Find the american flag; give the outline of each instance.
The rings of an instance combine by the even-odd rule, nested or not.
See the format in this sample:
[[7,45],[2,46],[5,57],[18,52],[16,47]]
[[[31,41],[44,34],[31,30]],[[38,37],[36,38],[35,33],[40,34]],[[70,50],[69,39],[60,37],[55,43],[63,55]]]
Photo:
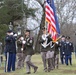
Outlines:
[[60,32],[58,21],[57,18],[55,11],[54,0],[46,0],[45,8],[45,12],[46,18],[45,16],[47,23],[48,21],[48,32],[50,33],[53,40],[54,41],[56,41],[58,37],[56,36],[61,33]]

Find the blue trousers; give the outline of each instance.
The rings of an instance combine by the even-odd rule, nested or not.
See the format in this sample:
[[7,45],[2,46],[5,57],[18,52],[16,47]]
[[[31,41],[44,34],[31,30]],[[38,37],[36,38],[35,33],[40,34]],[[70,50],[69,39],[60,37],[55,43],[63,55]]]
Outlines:
[[7,68],[7,72],[8,72],[12,71],[10,70],[15,71],[15,67],[16,55],[15,53],[8,53],[7,56],[7,65],[8,63]]
[[63,55],[60,55],[61,62],[63,65],[65,61],[64,60],[64,54],[62,54]]
[[72,59],[71,55],[65,55],[65,62],[67,66],[69,64],[68,61],[70,62],[70,65],[72,65]]

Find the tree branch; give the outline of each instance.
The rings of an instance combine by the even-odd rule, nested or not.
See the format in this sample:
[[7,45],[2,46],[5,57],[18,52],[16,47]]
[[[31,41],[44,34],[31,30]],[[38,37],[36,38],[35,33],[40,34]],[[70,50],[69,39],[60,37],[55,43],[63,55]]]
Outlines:
[[37,27],[31,30],[32,31],[33,31],[39,28],[40,26]]

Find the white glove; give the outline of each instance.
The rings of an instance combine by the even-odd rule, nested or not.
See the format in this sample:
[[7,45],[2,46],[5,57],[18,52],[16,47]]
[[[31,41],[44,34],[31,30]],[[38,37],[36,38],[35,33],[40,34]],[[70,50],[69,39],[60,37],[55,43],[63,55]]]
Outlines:
[[65,59],[65,54],[64,57]]
[[21,51],[23,51],[23,48],[21,48]]
[[23,40],[22,43],[25,44],[27,42]]
[[52,49],[54,46],[51,46]]
[[13,32],[11,32],[10,35],[13,35]]
[[32,43],[32,40],[30,40],[30,43]]
[[63,53],[64,55],[64,52]]
[[24,38],[23,37],[20,38],[23,42]]
[[15,37],[17,37],[17,34],[12,35]]
[[55,43],[58,44],[58,42]]

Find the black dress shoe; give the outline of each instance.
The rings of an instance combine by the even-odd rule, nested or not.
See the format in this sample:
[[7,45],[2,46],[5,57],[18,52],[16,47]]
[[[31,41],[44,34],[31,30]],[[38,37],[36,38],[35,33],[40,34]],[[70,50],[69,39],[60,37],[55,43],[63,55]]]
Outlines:
[[31,72],[27,72],[26,74],[31,74]]
[[50,70],[52,69],[48,69],[48,72],[52,71]]
[[34,69],[34,73],[37,71],[38,67],[35,67]]
[[73,65],[71,64],[70,64],[71,66]]
[[44,72],[47,72],[47,68],[46,69],[45,67]]
[[69,65],[67,64],[66,64],[67,66]]

